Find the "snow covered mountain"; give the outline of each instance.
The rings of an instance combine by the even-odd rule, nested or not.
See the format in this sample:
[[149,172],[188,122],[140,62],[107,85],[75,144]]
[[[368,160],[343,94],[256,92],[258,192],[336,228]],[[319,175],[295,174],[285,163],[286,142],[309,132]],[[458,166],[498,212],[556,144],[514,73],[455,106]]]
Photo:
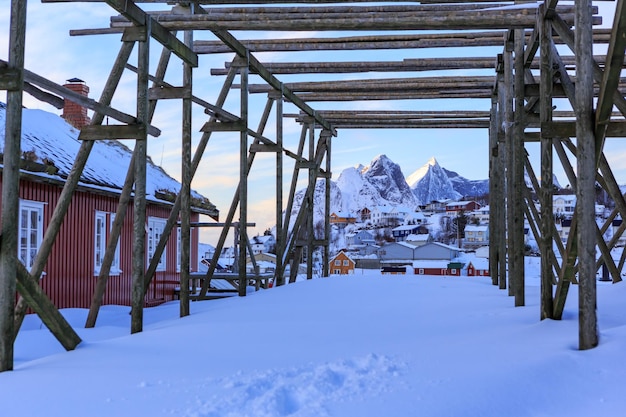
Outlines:
[[475,198],[489,193],[489,179],[479,180],[470,180],[461,176],[455,172],[442,167],[442,169],[449,179],[454,189],[463,196]]
[[[356,215],[358,211],[366,207],[371,209],[378,206],[401,206],[413,209],[422,204],[439,199],[457,199],[463,196],[481,195],[488,192],[488,180],[480,180],[474,181],[466,179],[454,172],[442,168],[433,157],[428,163],[405,179],[400,167],[385,155],[379,155],[373,159],[368,166],[359,165],[345,169],[341,173],[336,182],[331,181],[331,212]],[[315,223],[322,221],[323,216],[325,185],[324,178],[317,181],[314,199],[315,210],[313,214]],[[305,189],[299,191],[295,197],[291,221],[293,222],[302,204]]]
[[464,195],[455,189],[451,180],[443,168],[438,163],[434,157],[431,157],[427,163],[406,178],[407,182],[420,204],[427,204],[434,200],[449,199],[458,199]]
[[361,172],[363,179],[373,185],[383,199],[393,203],[402,204],[409,207],[416,206],[417,201],[408,184],[401,170],[400,166],[392,161],[385,155],[379,155],[371,161],[370,165],[364,168]]

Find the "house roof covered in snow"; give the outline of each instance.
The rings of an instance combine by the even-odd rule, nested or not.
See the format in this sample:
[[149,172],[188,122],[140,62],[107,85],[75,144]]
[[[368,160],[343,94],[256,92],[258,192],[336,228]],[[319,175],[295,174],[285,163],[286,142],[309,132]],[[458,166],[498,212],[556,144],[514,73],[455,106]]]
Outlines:
[[[21,146],[22,154],[22,172],[49,182],[59,181],[64,182],[70,173],[81,144],[78,139],[79,131],[55,114],[37,109],[23,109]],[[123,187],[133,152],[118,140],[97,140],[94,144],[80,179],[80,185],[90,189],[97,189],[103,192],[119,193]],[[150,201],[172,203],[181,188],[181,184],[148,158],[147,171],[146,198]],[[192,190],[192,209],[217,219],[219,212],[209,199]],[[0,154],[4,151],[6,108],[5,103],[0,103]]]

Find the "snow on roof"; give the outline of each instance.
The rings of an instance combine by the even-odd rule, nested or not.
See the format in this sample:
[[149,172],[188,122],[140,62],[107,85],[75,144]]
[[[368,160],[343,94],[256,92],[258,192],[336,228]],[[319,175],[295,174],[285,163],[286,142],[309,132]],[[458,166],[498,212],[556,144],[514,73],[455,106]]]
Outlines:
[[397,231],[412,230],[416,229],[420,227],[419,225],[400,225],[402,226],[398,226],[392,229],[392,231]]
[[[81,144],[78,138],[79,132],[60,117],[52,113],[36,109],[23,109],[22,118],[22,138],[21,143],[22,159],[31,166],[22,169],[36,176],[65,180],[70,172]],[[123,186],[132,155],[132,151],[118,140],[99,140],[95,142],[81,176],[80,185],[95,189],[102,189],[110,192],[119,193]],[[147,169],[146,197],[151,201],[172,202],[180,190],[181,184],[148,158]],[[207,198],[192,190],[193,207],[200,207],[210,215],[217,216],[219,212]],[[0,103],[0,154],[4,151],[6,108],[5,103]],[[45,168],[52,165],[58,169],[55,174],[46,172]]]
[[488,270],[489,268],[489,260],[484,258],[473,258],[470,262],[474,267],[474,268],[482,270]]
[[485,231],[488,229],[488,225],[466,225],[465,227],[465,231]]
[[429,234],[411,234],[407,236],[405,240],[408,242],[418,242],[427,241],[431,238]]

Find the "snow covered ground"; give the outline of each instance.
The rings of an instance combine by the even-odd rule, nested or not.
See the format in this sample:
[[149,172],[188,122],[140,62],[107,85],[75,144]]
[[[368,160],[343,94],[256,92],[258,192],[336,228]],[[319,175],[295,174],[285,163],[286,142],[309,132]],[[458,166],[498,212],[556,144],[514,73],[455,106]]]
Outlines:
[[74,352],[65,352],[35,316],[28,316],[16,343],[16,370],[0,374],[0,398],[3,416],[35,417],[160,416],[262,417],[277,416],[379,416],[538,416],[623,416],[626,409],[626,308],[626,284],[598,283],[600,346],[590,351],[578,351],[577,287],[571,288],[563,321],[539,320],[538,258],[528,258],[527,306],[516,308],[507,293],[492,286],[489,278],[407,276],[382,276],[376,271],[358,271],[353,276],[311,280],[263,291],[245,297],[192,303],[192,315],[179,320],[177,303],[145,310],[145,332],[128,336],[130,319],[128,307],[104,306],[95,329],[83,329],[86,310],[63,310],[64,314],[77,329],[84,341]]

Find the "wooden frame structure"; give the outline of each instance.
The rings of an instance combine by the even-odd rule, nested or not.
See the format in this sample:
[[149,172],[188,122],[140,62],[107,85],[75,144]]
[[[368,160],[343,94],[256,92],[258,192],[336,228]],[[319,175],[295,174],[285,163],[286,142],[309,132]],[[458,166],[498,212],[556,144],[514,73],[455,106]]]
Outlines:
[[[92,123],[81,135],[84,141],[31,271],[26,271],[17,261],[17,207],[22,93],[26,92],[53,104],[74,96],[24,69],[26,6],[24,0],[12,0],[9,60],[0,67],[0,88],[7,91],[7,119],[3,166],[2,235],[0,250],[0,372],[13,368],[13,342],[27,305],[35,311],[68,350],[81,342],[36,285],[95,139],[120,137],[135,139],[134,164],[130,166],[111,235],[118,234],[134,186],[133,302],[131,332],[142,331],[144,293],[173,226],[181,224],[182,240],[181,316],[189,314],[189,187],[213,132],[239,132],[239,184],[223,223],[216,253],[198,298],[204,298],[229,229],[235,228],[238,238],[239,295],[245,295],[248,279],[246,272],[249,173],[258,152],[276,153],[276,230],[277,246],[276,285],[285,284],[285,270],[290,266],[289,283],[295,280],[301,255],[323,246],[324,277],[328,275],[331,159],[331,141],[339,129],[406,128],[484,128],[489,139],[490,177],[490,268],[494,285],[509,290],[517,306],[524,305],[524,218],[528,220],[542,251],[541,318],[560,318],[570,283],[580,285],[580,349],[597,346],[595,279],[600,262],[608,267],[614,282],[619,281],[626,254],[616,264],[609,254],[616,242],[605,242],[602,236],[615,216],[626,218],[626,204],[602,150],[606,136],[625,136],[626,101],[620,90],[625,47],[626,13],[622,0],[617,0],[613,29],[593,29],[602,20],[589,0],[570,2],[427,0],[408,2],[381,1],[377,6],[359,4],[363,1],[317,0],[290,0],[291,7],[269,0],[182,0],[174,5],[167,0],[81,0],[107,3],[115,14],[109,28],[71,29],[70,35],[121,34],[121,48],[99,100],[83,100],[79,103],[95,111]],[[158,99],[179,99],[182,104],[181,164],[183,189],[177,198],[151,264],[145,266],[145,186],[146,140],[160,131],[151,125]],[[261,63],[254,54],[262,51],[393,50],[399,52],[419,48],[477,47],[502,46],[502,52],[493,57],[413,59],[391,62]],[[433,99],[484,99],[485,109],[456,109],[441,111],[378,111],[315,109],[308,103],[321,102],[420,100]],[[557,154],[579,199],[574,222],[577,232],[563,245],[556,234],[552,214],[552,189],[553,153]],[[199,65],[198,54],[234,52],[235,58],[222,69],[210,69],[214,75],[226,77],[215,102],[194,95],[193,69]],[[338,81],[282,83],[277,74],[325,74],[367,73],[373,71],[408,73],[412,76]],[[137,73],[136,116],[125,115],[110,106],[122,73],[129,70]],[[257,40],[239,40],[232,31],[328,31],[330,37]],[[617,204],[607,224],[596,226],[593,198],[597,181]],[[317,178],[326,179],[324,236],[315,236],[312,212]],[[94,327],[115,246],[109,243],[86,326]],[[523,144],[534,140],[541,143],[541,182],[533,181],[534,191],[524,186],[524,172],[535,178]],[[191,106],[200,105],[209,116],[193,158],[191,154]],[[286,149],[283,140],[283,120],[291,116],[303,125],[296,150]],[[250,126],[250,94],[267,94],[267,101],[256,130]],[[172,55],[184,65],[180,87],[165,82],[165,73]],[[297,183],[301,170],[309,174],[301,210],[291,219]],[[295,161],[287,200],[283,201],[284,156]],[[491,74],[478,76],[444,76],[451,69],[489,69]],[[151,72],[149,57],[153,39],[164,47],[157,67]],[[223,109],[229,91],[239,90],[239,114]],[[566,97],[572,106],[570,112],[553,112],[553,98]],[[272,111],[276,114],[276,137],[272,140],[263,134]],[[594,57],[593,44],[608,43],[608,54]],[[138,47],[136,67],[127,62],[135,43]],[[116,126],[102,126],[105,115],[121,123]],[[163,6],[161,11],[141,9],[140,3]],[[420,76],[420,71],[442,71],[436,78]],[[250,74],[260,77],[264,85],[249,84]],[[367,36],[344,36],[343,31],[368,32]],[[283,114],[284,105],[295,106],[299,113]],[[308,256],[307,276],[312,277],[312,256]],[[79,0],[40,0],[46,4]],[[532,196],[538,194],[541,208],[537,209]],[[594,248],[598,247],[603,257],[597,262]],[[21,296],[14,311],[16,287]],[[563,45],[571,51],[561,57]],[[569,160],[576,159],[576,171]]]

